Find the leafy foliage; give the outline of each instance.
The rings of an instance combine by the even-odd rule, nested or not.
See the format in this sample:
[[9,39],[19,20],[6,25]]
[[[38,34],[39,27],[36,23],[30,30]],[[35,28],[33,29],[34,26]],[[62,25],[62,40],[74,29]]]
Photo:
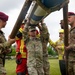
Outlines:
[[12,52],[6,55],[9,56],[15,56],[16,52],[16,50],[15,46],[11,46],[11,48]]
[[48,54],[53,56],[57,55],[57,53],[52,46],[49,45],[47,48],[48,50]]

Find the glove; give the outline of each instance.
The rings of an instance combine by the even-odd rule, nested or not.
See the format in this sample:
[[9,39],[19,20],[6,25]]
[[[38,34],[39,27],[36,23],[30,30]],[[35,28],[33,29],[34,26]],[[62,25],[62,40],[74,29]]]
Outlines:
[[16,59],[16,63],[19,64],[23,63],[22,62],[22,58],[18,59]]
[[22,36],[22,34],[19,30],[18,33],[15,35],[19,38],[23,37]]

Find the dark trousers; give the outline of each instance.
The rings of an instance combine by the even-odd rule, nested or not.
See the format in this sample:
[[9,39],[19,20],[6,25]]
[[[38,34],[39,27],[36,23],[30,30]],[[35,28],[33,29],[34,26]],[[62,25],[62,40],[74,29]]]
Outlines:
[[64,60],[59,60],[59,64],[61,75],[66,75],[66,65]]
[[27,75],[24,73],[19,72],[19,73],[16,74],[18,75]]

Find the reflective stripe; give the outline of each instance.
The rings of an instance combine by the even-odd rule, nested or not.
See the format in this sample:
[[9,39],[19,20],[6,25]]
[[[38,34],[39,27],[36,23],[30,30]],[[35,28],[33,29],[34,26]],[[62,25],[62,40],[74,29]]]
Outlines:
[[20,52],[22,56],[22,58],[26,58],[26,52],[24,52],[24,40],[22,39],[21,41]]
[[27,53],[25,49],[24,42],[24,40],[22,39],[20,40],[16,40],[17,45],[16,56],[20,51],[22,58],[27,58]]

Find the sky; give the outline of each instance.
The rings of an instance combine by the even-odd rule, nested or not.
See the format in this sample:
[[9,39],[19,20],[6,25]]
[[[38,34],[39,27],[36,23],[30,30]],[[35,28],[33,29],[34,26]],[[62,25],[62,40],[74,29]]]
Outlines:
[[[2,29],[4,32],[7,39],[10,34],[14,26],[17,19],[22,8],[25,1],[26,0],[0,0],[0,11],[6,13],[8,16],[9,14],[9,21],[8,19],[6,27]],[[48,28],[50,35],[50,37],[55,43],[56,39],[57,41],[59,37],[59,33],[58,32],[60,28],[60,20],[63,19],[63,15],[62,11],[63,13],[62,9],[62,7],[58,12],[58,10],[53,12],[46,17],[44,21],[46,24]],[[75,0],[70,0],[70,1],[68,5],[68,11],[71,12],[75,12]]]

